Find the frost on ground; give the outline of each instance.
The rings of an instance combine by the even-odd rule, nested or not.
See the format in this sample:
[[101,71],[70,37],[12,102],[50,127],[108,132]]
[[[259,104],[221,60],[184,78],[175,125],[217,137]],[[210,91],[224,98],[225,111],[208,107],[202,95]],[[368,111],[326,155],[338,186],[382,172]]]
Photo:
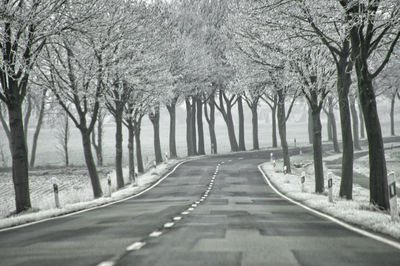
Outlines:
[[[0,196],[0,228],[3,228],[40,220],[86,209],[102,205],[123,199],[143,191],[163,176],[173,166],[182,160],[170,160],[159,165],[156,168],[152,168],[145,173],[138,176],[135,187],[129,184],[128,175],[128,169],[124,168],[124,175],[126,186],[118,191],[116,189],[116,177],[115,170],[103,175],[101,181],[104,197],[93,200],[93,193],[88,176],[81,171],[77,171],[77,173],[71,173],[64,169],[64,173],[51,177],[44,175],[36,176],[32,178],[31,185],[32,203],[33,209],[25,213],[7,217],[14,208],[14,202],[13,189],[8,188],[10,184],[6,184],[6,178],[1,178],[0,183],[2,190]],[[56,208],[52,186],[53,182],[57,183],[59,187],[59,195],[61,208]],[[111,186],[112,196],[109,198],[109,189],[107,181],[107,175],[112,179]]]
[[[327,170],[324,166],[325,182],[325,192],[322,194],[315,193],[315,187],[313,165],[306,162],[306,168],[294,168],[293,174],[283,174],[282,169],[283,165],[282,161],[278,161],[275,168],[270,162],[263,163],[262,168],[272,183],[283,193],[289,197],[301,202],[306,205],[338,218],[352,224],[354,224],[373,231],[390,235],[400,240],[400,222],[392,222],[391,217],[388,213],[375,210],[369,203],[369,190],[363,188],[356,184],[353,187],[353,200],[346,200],[339,197],[340,177],[335,175],[331,174],[333,181],[333,197],[334,203],[328,202],[327,187]],[[305,188],[304,192],[301,191],[301,181],[300,176],[302,171],[306,171]],[[304,155],[301,159],[293,157],[297,162],[306,160],[308,156]],[[400,206],[400,201],[398,198],[398,206]]]
[[[400,143],[385,143],[385,154],[387,170],[388,174],[395,173],[396,183],[397,188],[400,189]],[[364,150],[359,151],[355,151],[354,155],[361,154],[366,154],[354,160],[353,169],[354,173],[362,176],[369,179],[369,156],[365,146]],[[324,157],[324,162],[331,164],[340,164],[341,162],[342,154],[340,153]]]

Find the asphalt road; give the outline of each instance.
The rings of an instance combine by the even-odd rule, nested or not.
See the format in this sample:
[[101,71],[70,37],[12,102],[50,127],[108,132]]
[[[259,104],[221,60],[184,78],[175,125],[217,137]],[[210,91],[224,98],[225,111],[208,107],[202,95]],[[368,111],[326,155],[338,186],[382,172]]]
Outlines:
[[277,195],[267,186],[256,165],[265,161],[269,152],[264,151],[206,158],[185,163],[159,185],[137,198],[106,207],[71,216],[0,233],[0,265],[112,265],[111,262],[121,265],[319,265],[400,265],[400,250],[357,234],[292,204]]

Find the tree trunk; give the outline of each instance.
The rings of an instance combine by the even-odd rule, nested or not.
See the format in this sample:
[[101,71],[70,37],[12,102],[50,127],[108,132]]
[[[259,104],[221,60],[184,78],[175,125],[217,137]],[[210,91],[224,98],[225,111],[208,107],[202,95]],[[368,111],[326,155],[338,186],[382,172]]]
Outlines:
[[160,139],[159,127],[160,111],[159,106],[156,106],[154,112],[149,114],[150,119],[153,125],[154,137],[154,145],[155,159],[156,163],[160,163],[163,161],[162,158],[161,146]]
[[122,164],[123,150],[122,146],[123,138],[122,132],[123,108],[123,103],[116,101],[115,102],[115,121],[116,125],[115,142],[115,160],[117,188],[118,189],[122,188],[124,185],[123,173]]
[[358,106],[360,111],[359,112],[360,129],[360,137],[363,139],[365,139],[365,127],[364,118],[361,110],[362,110],[361,106],[360,101],[356,101],[358,102]]
[[395,132],[394,119],[394,114],[395,104],[396,94],[394,94],[393,96],[392,94],[391,105],[390,116],[391,132],[391,136],[395,136]]
[[328,111],[324,109],[324,113],[326,114],[327,118],[326,128],[327,128],[328,141],[332,141],[333,139],[333,135],[332,131],[333,131],[332,127],[332,123],[331,118],[329,114],[329,111]]
[[188,156],[192,156],[194,155],[193,144],[193,138],[192,129],[193,131],[192,122],[192,109],[189,97],[187,97],[185,98],[186,110],[186,115],[187,113],[186,122],[186,134],[187,152]]
[[197,121],[198,139],[198,154],[201,155],[205,155],[204,133],[203,126],[202,101],[200,98],[197,98],[196,102],[197,106]]
[[35,162],[37,145],[38,139],[40,132],[43,120],[45,107],[45,104],[47,89],[45,89],[43,90],[42,101],[40,107],[37,124],[35,130],[33,137],[32,144],[31,153],[30,164],[30,168],[34,168]]
[[191,116],[192,122],[191,120],[192,132],[191,130],[192,136],[192,144],[194,156],[198,154],[197,147],[196,126],[196,101],[195,97],[192,96],[192,102],[191,106],[192,110]]
[[238,95],[238,102],[237,100],[238,106],[238,115],[239,133],[239,151],[245,151],[246,149],[245,145],[245,141],[244,122],[244,118],[243,109],[242,96],[240,95]]
[[24,133],[25,143],[27,143],[28,137],[28,132],[30,119],[32,111],[32,100],[31,95],[28,95],[26,101],[27,106],[25,111],[24,122],[24,127],[25,131]]
[[[337,65],[337,88],[339,100],[340,118],[341,123],[342,139],[342,148],[343,152],[342,161],[342,175],[339,196],[348,199],[352,199],[353,175],[353,145],[350,114],[348,96],[351,83],[351,63],[347,61],[349,56],[342,56],[339,61]],[[344,50],[348,53],[349,49],[349,44],[345,40],[344,46]]]
[[368,69],[365,68],[366,63],[357,58],[356,63],[356,70],[358,81],[359,95],[365,123],[368,141],[369,151],[370,177],[370,202],[377,205],[381,209],[386,210],[390,208],[389,202],[388,185],[386,163],[381,128],[378,114],[376,104],[375,94]]
[[215,111],[214,92],[213,95],[210,97],[208,105],[209,105],[210,109],[210,113],[208,116],[207,103],[204,106],[204,111],[206,119],[208,123],[210,137],[211,149],[211,154],[217,154],[217,143],[215,131]]
[[[103,166],[103,154],[102,150],[103,144],[102,146],[103,126],[103,113],[102,115],[99,109],[99,112],[97,122],[97,131],[95,130],[93,130],[91,135],[92,137],[92,145],[95,151],[97,161],[97,165],[99,166]],[[97,138],[97,144],[96,141],[96,136]]]
[[222,115],[227,126],[229,141],[230,141],[231,151],[234,152],[238,151],[238,144],[236,138],[234,127],[234,124],[231,111],[232,109],[232,105],[228,102],[226,102],[226,111],[224,107],[223,91],[220,91],[219,96],[220,107],[220,111]]
[[83,147],[85,160],[87,166],[90,179],[94,195],[94,198],[98,198],[102,196],[103,195],[102,190],[99,179],[92,153],[91,148],[90,131],[89,133],[87,129],[80,129],[81,133]]
[[276,103],[277,99],[275,98],[278,96],[274,96],[274,100],[275,100],[273,108],[271,109],[272,123],[272,146],[273,148],[277,148],[278,147],[277,140],[277,124],[276,119],[277,115],[276,113],[277,109],[277,105]]
[[97,121],[97,145],[98,149],[96,151],[97,162],[99,166],[103,166],[103,140],[103,123],[104,117],[100,117],[100,111],[99,113],[99,117]]
[[284,166],[286,166],[287,172],[287,173],[291,173],[290,158],[288,146],[286,136],[286,124],[285,103],[285,96],[282,90],[278,90],[278,108],[277,112],[278,123],[278,127],[282,150],[284,162]]
[[27,151],[26,146],[23,123],[21,108],[21,103],[18,101],[16,104],[12,103],[7,105],[8,108],[9,124],[11,136],[11,144],[12,166],[12,170],[14,189],[15,193],[16,211],[18,213],[27,210],[31,208],[30,193],[29,188],[28,165]]
[[69,118],[67,114],[65,114],[64,132],[63,141],[63,149],[64,153],[65,165],[67,168],[69,165],[69,152],[68,148],[69,138],[70,137],[69,132]]
[[131,119],[130,118],[127,122],[128,136],[128,149],[129,169],[129,178],[133,184],[134,183],[136,182],[135,177],[135,172],[134,153],[134,136],[135,132],[134,131],[134,127],[133,123]]
[[313,144],[313,123],[312,125],[313,121],[312,110],[310,106],[308,106],[308,131],[309,143],[312,144]]
[[140,136],[141,132],[141,124],[142,116],[140,116],[134,125],[135,129],[134,131],[135,133],[136,152],[136,156],[138,172],[140,173],[144,173],[144,168],[142,155],[141,148],[141,140]]
[[1,104],[1,101],[0,103],[0,120],[9,143],[9,148],[11,153],[12,148],[11,145],[11,135],[9,127],[7,122],[4,116]]
[[341,152],[340,151],[337,135],[337,131],[335,114],[334,113],[333,106],[331,105],[329,106],[328,115],[330,119],[330,124],[332,132],[332,139],[334,150],[337,153]]
[[167,109],[169,113],[170,119],[170,123],[169,142],[170,158],[175,158],[177,157],[176,144],[176,101],[172,101],[171,103],[167,105]]
[[227,117],[225,121],[226,121],[228,132],[228,134],[231,146],[231,151],[234,152],[238,151],[238,145],[236,139],[235,131],[234,128],[234,124],[231,111],[231,108],[227,108]]
[[357,150],[361,150],[361,148],[359,142],[359,136],[358,127],[359,129],[358,120],[358,116],[357,111],[355,105],[355,100],[354,96],[350,96],[350,109],[352,118],[353,130],[353,140],[354,148]]
[[313,124],[313,157],[314,161],[315,181],[315,192],[318,193],[322,193],[324,190],[324,174],[323,170],[322,149],[322,128],[320,118],[320,110],[313,110],[312,115],[313,121],[312,126]]
[[258,150],[259,148],[258,129],[258,114],[257,110],[258,104],[255,104],[251,106],[252,116],[252,126],[253,144],[253,148],[254,150]]

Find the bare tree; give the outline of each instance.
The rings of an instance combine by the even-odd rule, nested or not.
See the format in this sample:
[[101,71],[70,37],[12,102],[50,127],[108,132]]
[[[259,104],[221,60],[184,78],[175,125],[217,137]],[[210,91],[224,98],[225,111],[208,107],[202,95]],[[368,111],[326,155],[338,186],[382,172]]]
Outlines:
[[7,105],[11,137],[12,170],[15,194],[16,212],[19,213],[30,208],[31,204],[29,192],[28,165],[28,156],[23,119],[22,108],[31,76],[31,71],[46,43],[51,36],[72,28],[79,24],[92,14],[93,2],[80,3],[79,10],[72,10],[77,6],[73,5],[67,5],[65,1],[54,1],[50,0],[38,1],[13,1],[8,0],[0,2],[0,6],[2,17],[0,29],[0,52],[2,60],[0,62],[0,82],[1,86],[0,99]]
[[57,140],[57,149],[63,158],[65,167],[67,167],[70,165],[69,154],[69,149],[68,145],[71,137],[70,120],[66,112],[65,111],[61,113],[60,114],[60,115],[62,119],[57,120],[57,125],[56,129],[55,136]]

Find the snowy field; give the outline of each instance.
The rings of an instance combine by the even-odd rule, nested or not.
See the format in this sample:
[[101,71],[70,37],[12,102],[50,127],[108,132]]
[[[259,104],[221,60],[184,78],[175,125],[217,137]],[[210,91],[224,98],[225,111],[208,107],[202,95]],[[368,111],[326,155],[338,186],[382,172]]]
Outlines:
[[[339,197],[340,177],[336,175],[331,174],[333,181],[333,203],[328,202],[328,193],[327,174],[330,170],[324,165],[325,185],[325,192],[321,194],[314,193],[315,189],[313,163],[311,154],[305,154],[292,157],[293,164],[302,164],[303,168],[292,167],[293,173],[284,175],[281,169],[283,165],[282,161],[278,161],[275,169],[269,161],[262,165],[263,170],[267,175],[270,180],[283,194],[304,204],[310,207],[331,215],[349,223],[354,224],[373,231],[386,234],[396,238],[400,240],[400,222],[392,222],[390,214],[375,209],[369,202],[369,190],[354,183],[353,190],[353,200],[349,201]],[[399,159],[400,149],[387,152],[386,156],[391,162],[387,169],[395,169],[400,163],[400,157]],[[368,173],[368,164],[365,164],[365,158],[362,157],[354,162],[362,173]],[[306,176],[304,188],[304,192],[302,192],[300,175],[305,170]],[[396,165],[395,168],[390,168],[391,164]],[[398,206],[400,206],[400,200],[398,197]],[[396,172],[398,176],[400,172]]]
[[[88,178],[82,179],[78,175],[73,175],[69,176],[64,174],[59,176],[56,180],[60,186],[59,195],[61,208],[56,208],[54,198],[54,194],[49,190],[38,190],[38,193],[34,193],[32,200],[33,210],[19,215],[6,217],[2,216],[0,220],[0,228],[13,226],[70,213],[107,204],[113,202],[132,196],[146,189],[156,182],[172,168],[182,160],[170,160],[157,166],[157,168],[150,168],[146,173],[139,175],[135,186],[132,186],[126,178],[128,175],[128,169],[124,168],[124,173],[125,181],[127,185],[123,188],[117,191],[115,185],[115,171],[110,172],[106,175],[101,179],[101,183],[104,195],[102,198],[93,200],[92,190],[89,182],[84,182]],[[110,175],[112,182],[111,191],[112,193],[110,197],[107,181],[107,175]],[[52,182],[45,178],[41,180],[45,183],[41,187],[48,187],[52,188]],[[2,208],[1,210],[3,215],[8,213],[9,209],[3,208],[3,203],[4,197],[2,197]],[[8,205],[12,205],[10,202]]]

